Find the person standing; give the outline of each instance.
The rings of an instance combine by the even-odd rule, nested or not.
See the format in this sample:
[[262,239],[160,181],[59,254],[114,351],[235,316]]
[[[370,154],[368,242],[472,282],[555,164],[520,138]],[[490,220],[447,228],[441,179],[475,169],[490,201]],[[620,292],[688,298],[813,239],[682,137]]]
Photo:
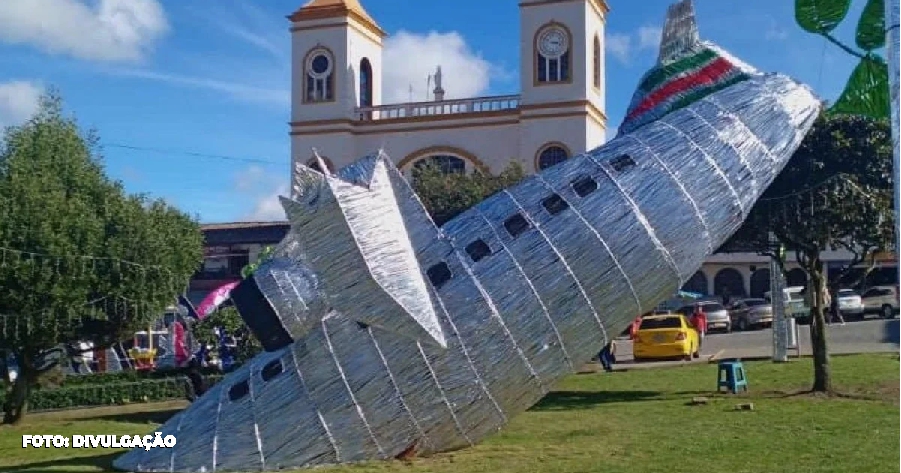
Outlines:
[[205,393],[208,388],[201,372],[201,363],[199,359],[195,357],[190,360],[188,364],[186,376],[187,380],[186,387],[186,397],[190,402],[194,401]]
[[702,349],[707,329],[707,315],[703,310],[701,304],[695,306],[694,311],[690,318],[690,324],[694,327],[698,334],[698,353]]
[[613,368],[612,367],[615,362],[615,344],[613,340],[610,340],[602,349],[598,355],[599,360],[603,368],[607,372],[612,372]]
[[[640,327],[642,321],[643,315],[639,315],[630,325],[629,330],[629,336],[630,340],[634,340]],[[644,315],[651,315],[649,313]]]
[[841,311],[839,298],[837,292],[833,298],[827,288],[824,292],[824,307],[828,307],[829,315],[827,319],[827,325],[838,320],[841,325],[846,325]]

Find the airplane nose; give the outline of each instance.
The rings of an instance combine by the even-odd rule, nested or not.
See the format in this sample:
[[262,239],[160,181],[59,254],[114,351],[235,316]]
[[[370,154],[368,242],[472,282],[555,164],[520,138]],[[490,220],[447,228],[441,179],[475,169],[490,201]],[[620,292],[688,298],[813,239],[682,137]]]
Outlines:
[[[176,437],[177,441],[175,448],[152,448],[148,450],[137,448],[131,450],[114,460],[113,467],[121,470],[137,472],[172,471],[173,467],[180,466],[181,462],[175,452],[196,451],[203,451],[205,447],[198,447],[197,443],[203,444],[202,432],[211,432],[215,430],[217,417],[216,413],[217,403],[208,403],[200,409],[192,411],[186,410],[177,413],[164,424],[155,430],[163,437],[171,435]],[[221,390],[221,386],[215,386],[210,390],[217,393]],[[218,393],[212,395],[218,397]]]
[[178,439],[174,448],[132,449],[113,461],[113,467],[119,470],[137,472],[240,471],[279,470],[282,464],[301,465],[319,460],[329,464],[337,462],[337,452],[321,422],[318,408],[299,373],[304,372],[308,379],[315,376],[313,367],[302,367],[298,360],[302,358],[306,348],[296,347],[264,353],[247,362],[214,386],[188,408],[178,413],[156,429],[162,436],[173,435]]

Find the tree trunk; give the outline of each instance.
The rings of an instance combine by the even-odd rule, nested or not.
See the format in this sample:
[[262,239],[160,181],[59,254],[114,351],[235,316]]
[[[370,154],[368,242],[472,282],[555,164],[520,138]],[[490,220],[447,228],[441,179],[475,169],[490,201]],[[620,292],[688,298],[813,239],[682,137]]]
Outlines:
[[36,379],[37,374],[34,369],[30,360],[26,357],[22,357],[17,354],[16,358],[19,365],[17,376],[7,399],[3,406],[4,414],[3,423],[8,424],[17,424],[23,419],[28,407],[28,397],[30,392],[30,388]]
[[828,392],[832,389],[830,362],[826,334],[826,321],[823,295],[825,290],[823,265],[818,253],[808,255],[810,282],[811,280],[810,295],[811,305],[810,332],[814,369],[814,381],[811,391],[818,392]]

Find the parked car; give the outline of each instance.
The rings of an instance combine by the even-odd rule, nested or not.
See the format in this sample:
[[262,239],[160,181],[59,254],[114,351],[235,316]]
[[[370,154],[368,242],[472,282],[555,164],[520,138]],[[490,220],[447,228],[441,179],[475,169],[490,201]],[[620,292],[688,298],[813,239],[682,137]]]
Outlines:
[[899,292],[897,286],[874,286],[864,292],[861,298],[864,308],[864,313],[877,313],[886,318],[894,318],[899,311]]
[[861,297],[857,292],[852,289],[840,289],[837,294],[839,306],[839,308],[844,318],[850,318],[863,319],[865,310]]
[[[785,313],[786,317],[791,317],[795,319],[797,324],[805,324],[809,323],[810,312],[810,308],[807,304],[804,295],[806,287],[802,286],[793,286],[783,288]],[[764,298],[767,302],[772,303],[771,293],[768,291],[764,294]]]
[[732,329],[732,322],[728,312],[722,304],[714,301],[701,301],[681,307],[678,312],[686,317],[690,317],[694,312],[696,307],[700,306],[707,317],[707,333],[718,330],[728,334]]
[[643,317],[635,338],[633,342],[633,357],[635,361],[660,358],[667,358],[678,357],[689,361],[692,357],[699,358],[699,337],[697,332],[691,325],[686,317],[680,314],[668,314],[664,315],[651,315]]
[[773,319],[773,314],[772,305],[763,298],[748,298],[735,301],[729,308],[729,312],[733,327],[737,330],[742,331],[750,329],[768,327],[772,325]]
[[658,308],[650,312],[638,316],[620,333],[620,337],[631,337],[632,329],[633,325],[639,324],[643,317],[650,315],[661,315],[672,314],[673,312],[669,310],[660,308]]

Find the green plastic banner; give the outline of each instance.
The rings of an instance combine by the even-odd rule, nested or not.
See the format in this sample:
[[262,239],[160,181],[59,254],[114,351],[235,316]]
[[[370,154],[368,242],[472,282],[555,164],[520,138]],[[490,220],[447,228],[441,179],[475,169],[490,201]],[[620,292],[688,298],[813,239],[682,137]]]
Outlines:
[[797,23],[806,31],[817,34],[831,32],[846,16],[850,8],[851,0],[795,0],[795,14]]

